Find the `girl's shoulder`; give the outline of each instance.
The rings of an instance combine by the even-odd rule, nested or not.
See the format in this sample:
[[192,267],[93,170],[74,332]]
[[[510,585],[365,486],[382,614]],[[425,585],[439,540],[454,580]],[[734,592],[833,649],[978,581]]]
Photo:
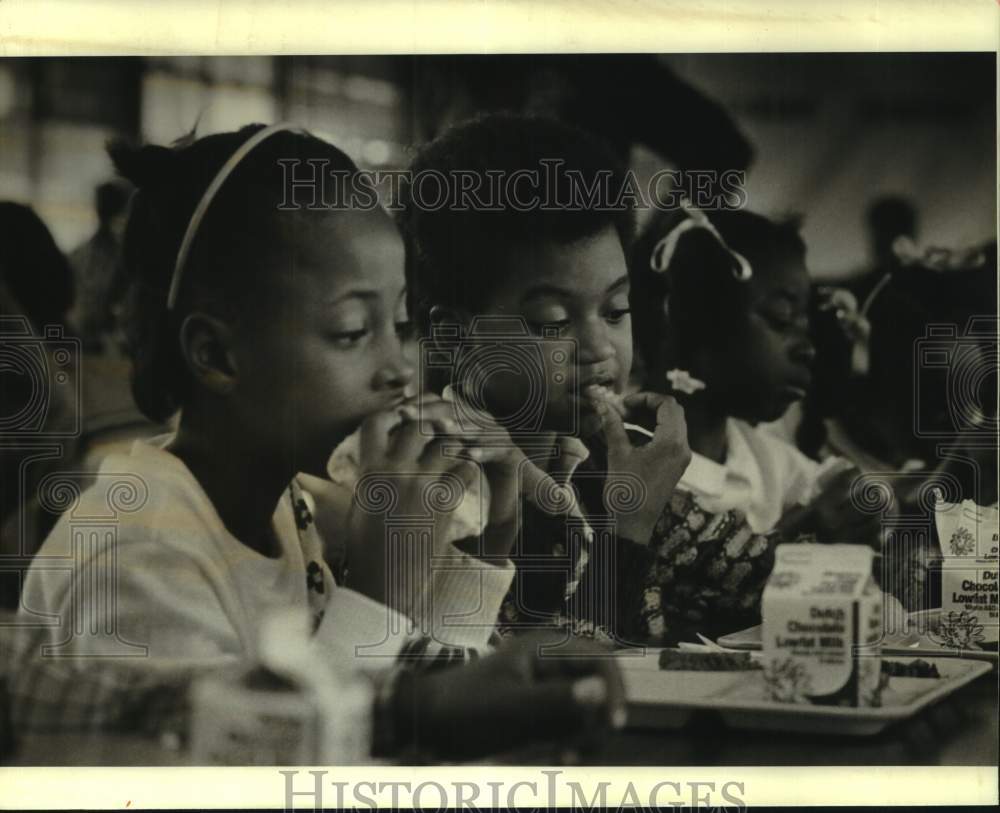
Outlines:
[[170,541],[174,547],[188,540],[193,547],[204,541],[205,534],[222,525],[207,496],[181,461],[165,450],[163,438],[137,440],[127,451],[110,453],[102,459],[96,471],[51,477],[39,487],[42,506],[60,513],[60,518],[42,546],[39,555],[72,555],[72,549],[82,536],[96,531],[101,539],[121,549],[159,540]]

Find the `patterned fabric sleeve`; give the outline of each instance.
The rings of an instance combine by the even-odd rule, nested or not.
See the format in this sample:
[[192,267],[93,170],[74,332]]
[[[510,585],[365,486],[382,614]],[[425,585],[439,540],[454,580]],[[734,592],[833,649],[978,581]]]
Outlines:
[[644,582],[652,563],[652,551],[648,546],[616,535],[609,523],[599,521],[583,522],[579,518],[545,513],[525,502],[522,514],[521,536],[514,556],[517,572],[510,590],[501,605],[497,628],[498,636],[508,636],[533,629],[564,629],[575,635],[597,638],[618,645],[638,645],[644,638],[640,625]]
[[[587,609],[595,603],[571,598],[553,602],[559,583],[558,568],[546,571],[536,556],[526,568],[521,562],[515,585],[501,609],[499,629],[506,636],[528,625],[557,626],[577,635],[599,638],[614,644],[674,645],[681,640],[694,639],[694,632],[713,637],[760,623],[760,598],[774,563],[774,548],[781,543],[809,539],[786,539],[778,533],[755,534],[739,511],[713,514],[700,505],[692,494],[677,490],[664,508],[648,546],[620,539],[616,548],[614,606],[617,614],[612,623]],[[582,545],[579,552],[556,542],[550,549],[549,563],[583,562],[586,572],[577,589],[587,593],[587,584],[599,583],[610,562],[591,546]],[[537,533],[540,524],[537,519],[526,528]],[[551,540],[552,528],[544,528]]]
[[755,534],[739,511],[712,514],[700,505],[691,493],[677,490],[655,527],[653,544],[655,561],[647,577],[645,588],[644,623],[650,638],[669,644],[690,637],[696,632],[712,637],[759,623],[761,594],[774,563],[774,548],[785,540],[777,533]]
[[[648,548],[626,539],[617,539],[602,563],[590,552],[587,564],[578,581],[566,585],[568,593],[559,605],[547,611],[532,611],[525,606],[524,595],[518,592],[518,578],[501,606],[497,627],[497,636],[502,638],[533,629],[563,630],[574,636],[590,637],[613,646],[638,646],[647,642],[646,629],[643,620],[644,578],[650,567],[650,553]],[[615,560],[614,579],[607,579],[608,568],[602,567],[612,556]],[[531,581],[529,574],[519,574],[521,584]],[[613,593],[608,591],[609,584],[615,584]]]
[[112,662],[101,662],[81,670],[61,662],[40,662],[33,664],[20,663],[21,673],[10,679],[11,718],[15,730],[24,733],[48,733],[63,732],[90,733],[109,731],[151,736],[174,734],[182,741],[186,738],[189,716],[188,691],[196,673],[183,671],[167,673],[149,671]]

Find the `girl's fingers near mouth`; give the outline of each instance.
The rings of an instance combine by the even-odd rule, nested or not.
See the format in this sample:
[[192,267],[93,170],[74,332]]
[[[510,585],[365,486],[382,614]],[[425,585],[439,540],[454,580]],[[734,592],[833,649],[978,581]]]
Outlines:
[[601,385],[590,384],[584,387],[584,396],[596,404],[603,404],[616,411],[620,416],[624,417],[627,411],[624,398],[609,387]]

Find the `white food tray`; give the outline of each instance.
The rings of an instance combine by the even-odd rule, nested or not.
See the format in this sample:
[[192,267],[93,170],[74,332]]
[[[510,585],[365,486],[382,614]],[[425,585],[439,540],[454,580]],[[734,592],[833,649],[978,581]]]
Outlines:
[[[921,632],[914,631],[908,634],[900,633],[886,634],[882,644],[882,655],[898,658],[958,658],[984,661],[996,665],[1000,659],[1000,653],[994,650],[986,650],[975,648],[959,649],[947,648]],[[721,647],[739,650],[761,650],[761,628],[760,625],[720,637],[717,642]],[[908,614],[911,630],[922,630],[933,629],[940,616],[940,608]],[[983,630],[986,640],[990,638],[996,639],[996,628]]]
[[680,729],[696,712],[705,710],[717,713],[727,725],[735,728],[855,736],[873,736],[894,723],[909,718],[990,670],[989,663],[966,659],[924,659],[937,667],[941,678],[916,678],[892,677],[882,695],[882,706],[877,708],[854,708],[778,702],[766,698],[762,672],[758,670],[721,672],[666,670],[659,669],[659,649],[647,649],[644,658],[621,652],[619,659],[625,684],[629,728]]

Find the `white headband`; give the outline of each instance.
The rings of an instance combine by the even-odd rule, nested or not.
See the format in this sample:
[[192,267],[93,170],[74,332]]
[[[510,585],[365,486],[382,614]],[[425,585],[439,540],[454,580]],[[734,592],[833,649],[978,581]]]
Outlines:
[[178,252],[167,298],[167,310],[172,311],[176,305],[187,257],[198,229],[212,201],[219,190],[241,161],[258,145],[274,134],[285,131],[296,132],[304,132],[301,127],[288,123],[278,123],[261,129],[249,138],[234,152],[217,173],[201,198],[190,219]]
[[651,253],[650,267],[653,272],[662,273],[667,270],[680,238],[685,233],[694,229],[703,229],[712,234],[724,249],[735,259],[738,266],[733,272],[736,279],[740,281],[748,281],[753,275],[752,266],[744,256],[730,248],[719,232],[702,211],[691,204],[686,198],[682,198],[680,206],[688,216],[657,242]]

